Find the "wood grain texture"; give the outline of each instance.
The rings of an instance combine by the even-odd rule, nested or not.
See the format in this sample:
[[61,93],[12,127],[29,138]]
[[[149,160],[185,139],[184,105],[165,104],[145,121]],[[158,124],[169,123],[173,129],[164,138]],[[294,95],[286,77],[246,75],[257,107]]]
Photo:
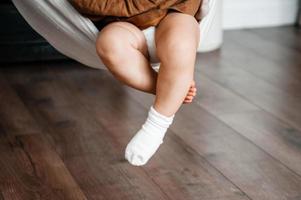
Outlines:
[[220,119],[244,136],[259,146],[271,155],[276,158],[295,172],[301,175],[301,137],[300,139],[301,132],[284,122],[276,118],[268,113],[261,111],[257,111],[255,112],[250,112],[233,114],[229,114],[221,116]]
[[300,30],[290,27],[235,31],[226,31],[224,47],[219,51],[198,55],[195,77],[198,93],[192,104],[183,105],[176,115],[173,123],[156,155],[143,167],[132,166],[124,160],[124,150],[127,143],[140,127],[146,118],[148,110],[155,97],[120,84],[106,71],[90,69],[74,62],[31,63],[27,65],[19,64],[0,68],[0,200],[21,199],[58,199],[127,200],[170,200],[285,200],[299,200],[301,196],[301,100],[301,81]]
[[[222,115],[207,111],[208,105],[203,105],[201,100],[202,94],[197,97],[198,103],[187,106],[183,106],[176,117],[171,129],[177,136],[201,155],[206,160],[225,175],[230,180],[248,195],[252,199],[288,199],[300,196],[301,181],[300,176],[287,167],[287,163],[283,164],[265,151],[260,148],[249,139],[239,132],[233,130],[229,125],[224,123],[218,118]],[[131,89],[130,94],[133,99],[137,99],[137,102],[146,102],[147,108],[150,104],[151,100]],[[292,160],[295,167],[297,167],[298,162]],[[297,152],[297,158],[300,159],[300,152]],[[287,157],[290,152],[286,152]],[[251,113],[260,111],[251,111]],[[257,143],[260,145],[263,143]]]
[[35,121],[26,107],[22,101],[15,92],[8,84],[4,77],[0,73],[0,123],[3,129],[10,133],[8,134],[19,135],[38,133],[41,132],[41,128]]
[[[283,89],[276,86],[262,78],[251,73],[242,67],[247,64],[243,60],[239,63],[233,64],[233,63],[223,59],[223,52],[230,51],[225,46],[221,51],[217,52],[209,53],[207,57],[209,59],[204,59],[204,57],[198,57],[198,66],[202,67],[197,68],[197,72],[205,74],[209,78],[223,87],[229,90],[247,100],[248,102],[257,106],[261,109],[271,113],[297,128],[301,130],[301,115],[299,111],[301,108],[301,96],[296,88],[294,93]],[[295,74],[297,72],[292,70],[291,74]],[[268,73],[270,72],[265,72],[263,67],[262,73]],[[289,80],[295,78],[287,76]],[[234,61],[236,56],[231,56]],[[296,63],[296,68],[300,64]]]
[[[130,167],[123,158],[123,145],[119,144],[115,139],[106,136],[111,133],[99,123],[95,122],[96,117],[84,109],[87,106],[78,100],[74,101],[82,93],[76,90],[70,90],[65,84],[60,81],[57,75],[44,68],[44,71],[38,73],[32,72],[30,77],[26,80],[15,74],[14,76],[9,78],[12,84],[15,88],[18,94],[25,99],[24,103],[31,110],[37,121],[47,127],[48,131],[59,156],[63,159],[66,166],[89,200],[90,199],[166,199],[164,194],[160,190],[146,175],[142,169]],[[50,79],[43,80],[43,77],[50,77]],[[98,115],[98,117],[106,117],[103,115]],[[36,82],[32,85],[28,83]],[[31,99],[26,98],[29,95]]]
[[[145,108],[133,101],[129,101],[124,90],[117,81],[94,71],[78,68],[61,69],[55,68],[38,74],[39,77],[48,76],[57,78],[48,84],[37,84],[33,87],[27,87],[25,82],[18,78],[10,77],[11,85],[22,85],[22,88],[16,87],[17,92],[26,96],[30,96],[34,99],[45,99],[52,90],[58,95],[58,99],[52,97],[50,101],[52,106],[33,106],[29,100],[24,103],[33,111],[41,123],[53,122],[61,118],[59,113],[68,113],[64,121],[68,120],[71,125],[65,125],[62,130],[57,126],[51,131],[56,142],[56,146],[72,174],[76,175],[86,167],[91,170],[85,170],[84,176],[76,177],[88,198],[97,197],[101,199],[118,199],[122,198],[133,199],[158,199],[162,198],[175,199],[212,199],[224,197],[231,197],[241,199],[248,199],[240,190],[204,160],[195,152],[184,144],[176,137],[169,138],[165,141],[166,145],[162,146],[163,155],[158,154],[157,160],[143,169],[130,166],[124,159],[124,149],[131,136],[137,131],[147,114]],[[72,99],[76,99],[70,107],[61,105],[67,105]],[[32,73],[32,79],[37,78]],[[172,152],[177,155],[171,157]],[[109,185],[106,189],[103,185]]]

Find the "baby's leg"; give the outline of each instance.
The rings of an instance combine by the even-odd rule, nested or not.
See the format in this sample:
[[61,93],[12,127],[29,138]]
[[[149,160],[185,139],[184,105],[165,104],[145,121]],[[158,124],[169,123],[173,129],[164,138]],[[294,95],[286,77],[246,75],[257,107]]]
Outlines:
[[193,78],[196,54],[199,41],[199,25],[193,16],[176,12],[172,12],[167,15],[160,23],[157,28],[155,37],[158,57],[160,59],[161,65],[159,70],[156,91],[156,96],[154,104],[149,110],[147,119],[141,128],[131,140],[127,146],[125,153],[126,158],[132,165],[142,165],[146,163],[156,151],[162,142],[165,134],[172,122],[175,114],[184,100]]
[[194,70],[195,65],[196,53],[199,41],[199,25],[194,17],[187,14],[174,12],[170,13],[162,20],[157,29],[155,37],[158,57],[161,62],[160,70],[158,76],[156,92],[156,97],[154,107],[157,111],[167,116],[170,116],[176,113],[179,108],[189,89],[191,81],[193,80]]
[[[97,52],[107,68],[118,80],[127,85],[138,90],[154,94],[156,94],[156,88],[157,74],[151,67],[149,61],[149,56],[147,46],[146,39],[142,31],[131,23],[125,22],[113,22],[104,27],[100,32],[96,44]],[[196,94],[196,89],[193,81],[184,101],[184,103],[190,103]]]
[[147,46],[146,39],[142,31],[132,24],[127,22],[112,22],[106,26],[101,30],[96,43],[97,52],[100,57],[105,65],[108,69],[118,80],[127,85],[133,88],[146,92],[150,93],[155,94],[156,86],[157,74],[151,67],[149,63],[149,58]]

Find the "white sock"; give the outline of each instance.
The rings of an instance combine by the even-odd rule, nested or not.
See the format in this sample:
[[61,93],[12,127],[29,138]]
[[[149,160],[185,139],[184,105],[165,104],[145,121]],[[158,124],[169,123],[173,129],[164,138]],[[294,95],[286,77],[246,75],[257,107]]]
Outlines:
[[147,119],[141,128],[131,140],[128,144],[125,151],[125,158],[133,165],[139,166],[147,163],[147,162],[157,150],[162,142],[163,144],[163,139],[168,128],[173,121],[174,115],[168,117],[156,111],[152,105],[149,110]]

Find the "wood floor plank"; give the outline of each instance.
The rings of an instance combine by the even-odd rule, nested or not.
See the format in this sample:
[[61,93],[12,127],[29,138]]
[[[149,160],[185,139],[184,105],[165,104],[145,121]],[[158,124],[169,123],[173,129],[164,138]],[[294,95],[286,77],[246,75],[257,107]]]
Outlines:
[[298,102],[301,102],[301,98],[298,91],[295,92],[296,95],[292,95],[291,93],[284,92],[283,90],[279,89],[271,84],[260,78],[251,74],[244,70],[234,66],[230,63],[226,62],[215,62],[211,63],[206,61],[206,64],[202,64],[202,59],[197,63],[203,66],[196,69],[196,76],[200,76],[201,72],[207,76],[212,80],[218,83],[225,88],[242,97],[251,103],[272,114],[295,127],[301,130],[301,104]]
[[[0,189],[3,199],[59,199],[82,200],[87,199],[72,177],[62,161],[51,147],[45,137],[41,134],[25,135],[21,135],[14,137],[12,137],[5,133],[1,133],[0,142],[2,148],[0,154]],[[3,149],[3,143],[10,143],[5,145],[8,149]],[[11,137],[8,140],[7,137]]]
[[[190,146],[194,148],[197,152],[218,169],[229,179],[247,194],[251,199],[288,199],[300,196],[301,178],[293,173],[285,166],[281,164],[276,160],[272,158],[263,151],[259,149],[252,143],[248,141],[232,130],[225,125],[221,124],[213,117],[206,112],[193,106],[187,106],[181,110],[172,128],[176,134]],[[200,131],[204,129],[208,132]]]
[[[279,199],[293,199],[301,196],[301,192],[299,189],[301,186],[301,177],[290,170],[287,166],[275,159],[257,146],[251,141],[242,136],[227,125],[218,120],[215,116],[211,115],[207,110],[209,105],[203,107],[201,101],[189,105],[181,107],[171,128],[172,132],[184,141],[187,145],[191,147],[221,172],[230,180],[247,194],[250,198],[256,200],[269,199],[274,200]],[[150,105],[152,98],[129,88],[128,92],[129,96],[147,107]],[[197,80],[197,84],[201,84]]]
[[[63,108],[56,105],[56,98],[52,97],[51,101],[53,106],[49,110],[48,106],[35,108],[29,105],[27,105],[41,114],[37,116],[41,119],[45,118],[50,122],[56,119],[55,115],[50,117],[50,112],[59,113],[59,110],[64,113],[69,113],[75,116],[80,116],[77,121],[73,123],[79,131],[77,133],[82,135],[82,140],[69,140],[65,139],[62,144],[56,143],[57,148],[62,152],[73,151],[72,153],[62,153],[66,164],[75,177],[84,166],[91,171],[95,172],[92,176],[88,170],[82,171],[83,177],[77,177],[77,181],[83,184],[81,186],[88,198],[99,195],[100,186],[108,181],[104,174],[111,175],[110,169],[116,174],[121,172],[128,177],[128,181],[132,184],[126,189],[137,196],[150,193],[150,189],[147,191],[142,189],[143,181],[149,180],[143,176],[143,172],[155,182],[169,199],[199,199],[201,196],[203,200],[222,199],[222,197],[245,200],[249,198],[242,193],[238,188],[226,179],[217,171],[177,137],[171,136],[166,139],[165,144],[160,150],[162,153],[155,156],[156,160],[148,164],[145,168],[137,169],[122,161],[125,145],[141,125],[147,114],[145,108],[128,98],[124,90],[117,82],[107,75],[81,68],[69,69],[62,69],[56,68],[56,72],[51,75],[62,79],[42,86],[37,84],[35,88],[27,88],[24,83],[22,92],[36,99],[42,98],[46,98],[51,90],[56,90],[56,94],[62,96],[58,99],[65,99],[65,103],[75,98],[78,103],[74,108]],[[83,153],[74,151],[71,146],[78,147],[85,139],[86,135],[79,132],[84,130],[87,126],[88,130],[94,128],[96,134],[90,133],[91,143],[96,143],[85,147],[92,150],[92,151]],[[105,196],[109,199],[118,199],[117,196],[123,194],[126,187],[121,178],[117,180],[111,177],[111,188],[102,188],[106,191],[115,190],[119,187],[119,191],[114,193],[115,196]],[[59,132],[60,137],[73,131],[73,138],[77,138],[74,133],[76,130],[70,128],[70,132],[67,128],[62,133],[57,127],[52,132]],[[97,151],[100,152],[105,151],[108,155],[104,153],[100,155],[96,153],[92,154],[93,150],[97,149],[96,145],[99,145]],[[14,75],[9,77],[12,82],[18,81],[13,78]],[[104,125],[103,129],[94,122]],[[149,196],[141,196],[147,199],[153,199]],[[49,91],[43,95],[41,92],[34,91]],[[142,192],[137,194],[137,186]],[[57,134],[54,140],[59,141]],[[76,153],[80,156],[69,156]],[[178,156],[170,156],[175,153]],[[97,142],[99,140],[103,140],[103,142]],[[97,176],[97,180],[92,178]],[[65,146],[70,147],[66,150]]]
[[[102,199],[106,200],[115,199],[126,199],[130,200],[141,199],[158,199],[163,200],[168,199],[160,189],[147,175],[141,168],[129,167],[129,165],[123,158],[123,147],[117,139],[108,136],[112,133],[94,119],[98,117],[107,117],[100,115],[96,117],[86,110],[86,105],[77,100],[81,92],[72,90],[66,87],[62,82],[57,79],[57,75],[49,73],[45,70],[44,72],[32,73],[30,77],[26,79],[19,74],[6,74],[12,84],[23,99],[26,105],[31,111],[39,123],[46,127],[50,136],[53,140],[54,146],[75,179],[78,183],[88,199]],[[52,77],[57,80],[50,80],[36,83],[32,85],[27,83],[33,82],[38,77]],[[48,101],[39,101],[42,99],[48,99]],[[99,97],[103,96],[99,93]],[[111,123],[114,123],[113,118]]]
[[20,99],[10,87],[0,72],[0,124],[5,130],[11,134],[16,135],[20,135],[37,133],[41,132],[41,129],[34,120],[29,112],[23,103]]
[[275,118],[268,113],[261,111],[255,111],[253,112],[247,112],[232,114],[226,114],[219,117],[219,118],[238,132],[246,137],[259,146],[271,155],[283,163],[301,176],[301,132],[293,128],[287,124]]
[[220,115],[230,113],[244,112],[253,111],[257,111],[261,110],[259,107],[247,101],[239,95],[235,94],[222,86],[218,84],[202,74],[203,73],[198,73],[195,77],[196,84],[198,92],[194,101],[197,104],[201,105],[208,110],[216,115]]
[[0,123],[0,184],[1,198],[6,199],[86,199],[82,192],[66,168],[61,160],[49,145],[47,136],[41,135],[42,131],[41,127],[36,122],[28,110],[19,97],[6,81],[2,74],[0,74],[0,114],[1,118]]
[[[299,140],[300,130],[297,130],[292,126],[278,119],[274,116],[268,113],[263,110],[259,111],[243,111],[230,114],[216,112],[214,103],[216,98],[218,99],[222,98],[218,96],[214,97],[212,101],[204,101],[201,96],[207,96],[204,94],[200,94],[196,99],[196,103],[237,131],[265,150],[271,155],[283,163],[291,169],[300,174],[300,162],[301,156]],[[204,83],[205,78],[202,77],[201,71],[197,75],[196,79],[198,88],[202,88],[202,89],[198,90],[202,93],[203,89],[202,86],[208,88]],[[294,107],[290,109],[295,111],[297,113],[301,111]],[[207,66],[213,68],[216,66],[212,64]],[[217,67],[219,70],[223,65]],[[267,92],[271,91],[267,87]],[[226,103],[224,106],[229,107]],[[222,96],[224,94],[218,93]],[[263,139],[265,136],[266,140]]]
[[[297,65],[301,63],[300,54],[300,52],[294,50],[282,45],[277,42],[268,40],[247,30],[236,30],[228,32],[225,35],[225,40],[227,40],[227,42],[234,42],[240,44],[245,47],[249,49],[254,49],[252,50],[258,54],[256,55],[261,55],[268,59],[272,61],[274,61],[282,65],[282,66],[286,66],[287,64],[287,68],[291,69],[295,69],[295,70],[300,72],[300,70]],[[282,40],[286,40],[286,37],[283,37]],[[288,63],[292,64],[293,65],[288,65]],[[271,35],[270,38],[272,37]]]
[[281,27],[261,28],[252,29],[248,29],[248,32],[251,32],[256,34],[262,37],[266,40],[273,42],[275,44],[279,45],[283,45],[294,50],[301,52],[301,38],[300,40],[301,29],[293,26],[283,26]]
[[[301,146],[299,141],[301,140],[301,132],[292,127],[286,123],[281,121],[268,113],[249,103],[245,100],[238,96],[229,92],[227,89],[223,88],[217,84],[201,74],[198,74],[195,79],[199,94],[194,98],[194,103],[198,105],[235,130],[263,149],[268,153],[283,163],[288,167],[301,175],[300,173],[301,159]],[[152,98],[143,98],[142,93],[140,101],[149,106],[152,102]]]
[[300,31],[288,27],[225,32],[224,44],[221,50],[198,55],[195,77],[198,93],[193,103],[182,106],[176,116],[168,132],[163,144],[153,158],[144,167],[135,167],[124,161],[124,147],[145,120],[148,110],[154,99],[153,95],[146,94],[122,85],[107,72],[89,69],[73,62],[43,63],[0,68],[0,199],[95,199],[111,200],[120,199],[131,200],[152,199],[199,200],[299,200],[301,196],[301,151],[301,82]]
[[[181,109],[180,113],[186,110],[185,115],[181,120],[177,119],[172,128],[173,132],[190,146],[194,148],[201,155],[218,169],[227,177],[231,180],[249,196],[253,199],[269,199],[294,198],[300,196],[300,192],[298,188],[300,188],[301,181],[300,177],[292,172],[285,166],[260,149],[251,142],[242,137],[236,132],[231,129],[226,125],[222,123],[202,109],[197,106],[185,106]],[[142,92],[137,92],[132,98],[140,102],[151,102],[151,96],[145,96]],[[269,185],[269,188],[262,188],[262,185]],[[246,174],[251,176],[245,179]],[[253,175],[254,182],[250,181]],[[130,88],[129,91],[136,92]]]
[[[271,65],[260,65],[264,67],[262,68],[270,69],[269,73],[265,73],[265,80],[270,81],[273,85],[282,90],[289,93],[300,97],[301,95],[295,93],[299,91],[301,86],[301,70],[299,66],[301,65],[300,51],[291,48],[278,42],[279,38],[274,38],[273,35],[270,35],[269,40],[257,34],[255,34],[251,31],[246,30],[239,33],[235,31],[227,35],[229,42],[235,43],[240,46],[238,47],[244,50],[245,54],[248,54],[256,56],[254,59],[260,60],[268,60],[274,63]],[[233,37],[244,37],[244,40],[237,40]],[[288,37],[284,37],[280,40],[284,41],[288,40]],[[289,32],[287,32],[287,35],[294,35]],[[267,78],[268,74],[271,77]],[[258,69],[257,72],[261,72]]]
[[[229,31],[225,33],[225,40],[221,50],[216,52],[203,54],[199,55],[200,67],[213,64],[218,65],[228,63],[228,65],[242,69],[266,81],[283,91],[294,95],[301,96],[295,92],[300,89],[301,82],[300,75],[301,71],[296,62],[299,59],[295,52],[290,48],[281,46],[281,51],[280,53],[274,52],[278,49],[277,45],[281,45],[276,42],[268,45],[261,45],[267,43],[265,39],[252,33],[251,31],[245,31],[240,34],[235,31]],[[286,52],[287,57],[283,58],[283,54],[280,62],[277,55],[284,51]],[[286,41],[290,34],[286,37],[282,37],[282,41]],[[244,43],[250,40],[253,46]],[[276,58],[272,59],[265,55],[269,53],[270,57],[274,56]],[[232,33],[236,33],[236,37],[232,36]],[[293,51],[293,55],[288,54]],[[248,36],[251,37],[249,40]]]

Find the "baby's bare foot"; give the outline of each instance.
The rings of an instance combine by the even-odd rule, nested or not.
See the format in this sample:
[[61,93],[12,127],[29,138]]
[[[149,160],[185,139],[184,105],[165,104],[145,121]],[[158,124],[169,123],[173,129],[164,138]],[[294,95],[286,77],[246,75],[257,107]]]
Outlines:
[[193,80],[190,87],[188,92],[183,102],[184,104],[191,103],[196,94],[197,89],[195,85],[195,81]]

